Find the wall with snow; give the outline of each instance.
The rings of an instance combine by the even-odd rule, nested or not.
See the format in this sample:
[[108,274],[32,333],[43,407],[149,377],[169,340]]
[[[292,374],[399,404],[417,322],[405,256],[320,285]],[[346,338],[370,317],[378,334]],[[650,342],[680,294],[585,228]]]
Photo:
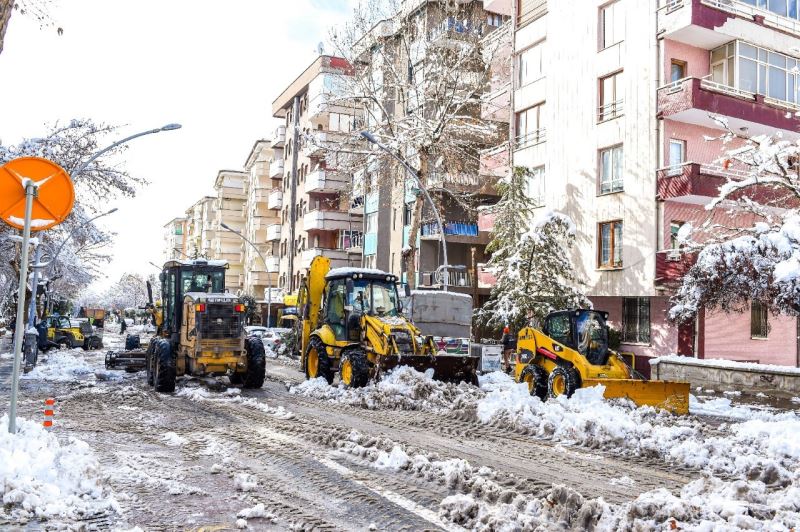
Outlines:
[[760,363],[793,366],[797,365],[797,318],[785,316],[769,316],[769,329],[768,339],[750,339],[750,311],[740,314],[706,313],[703,353],[705,359],[718,358],[740,361],[747,361]]

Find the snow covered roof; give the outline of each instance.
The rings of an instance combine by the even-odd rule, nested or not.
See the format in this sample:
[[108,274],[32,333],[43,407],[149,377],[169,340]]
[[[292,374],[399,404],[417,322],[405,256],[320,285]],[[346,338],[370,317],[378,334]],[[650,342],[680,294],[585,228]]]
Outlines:
[[329,271],[326,276],[326,279],[345,277],[349,277],[355,274],[358,274],[374,278],[377,277],[382,277],[391,276],[397,279],[394,275],[379,269],[343,267],[341,268],[336,268]]
[[191,260],[177,259],[168,261],[164,264],[164,268],[178,266],[203,266],[228,267],[229,262],[224,260],[204,259],[195,259]]

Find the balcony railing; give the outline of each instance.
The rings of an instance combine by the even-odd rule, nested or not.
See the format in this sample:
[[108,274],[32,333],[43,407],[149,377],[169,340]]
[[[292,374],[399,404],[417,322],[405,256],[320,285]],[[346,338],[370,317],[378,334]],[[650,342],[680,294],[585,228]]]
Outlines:
[[424,271],[422,274],[422,286],[427,286],[431,287],[443,285],[443,276],[448,274],[448,285],[451,287],[473,287],[472,280],[470,273],[466,271],[452,271],[446,272],[442,271],[438,272],[434,271]]
[[267,227],[267,241],[276,241],[280,240],[281,236],[281,224],[272,224]]
[[335,192],[344,188],[347,184],[347,180],[342,176],[332,171],[319,169],[308,174],[306,178],[305,187],[305,192]]
[[274,148],[281,148],[285,145],[286,129],[286,125],[279,125],[276,129],[273,135],[271,146]]
[[282,208],[282,190],[278,189],[273,189],[269,194],[267,201],[267,205],[269,209],[278,210]]
[[345,232],[340,232],[338,239],[338,243],[337,247],[340,249],[350,250],[363,247],[363,233],[353,233],[349,234]]
[[600,106],[598,108],[598,122],[602,122],[617,118],[623,115],[624,107],[624,100],[620,99]]
[[270,164],[270,178],[282,178],[284,171],[284,159],[274,159]]
[[696,263],[697,257],[697,253],[683,253],[678,250],[664,250],[656,253],[656,267],[655,284],[660,287],[667,288],[676,288],[682,281],[684,276],[688,273],[692,266]]
[[[701,4],[745,18],[753,20],[757,17],[763,21],[764,25],[792,33],[796,35],[800,35],[800,21],[781,15],[775,12],[754,6],[739,0],[701,0]],[[683,0],[674,3],[683,4]]]
[[[443,223],[444,227],[443,228],[445,235],[470,236],[479,236],[478,224],[474,222],[458,221],[448,221]],[[427,222],[421,225],[421,236],[431,236],[440,234],[438,222]]]
[[432,42],[444,37],[457,37],[460,35],[469,35],[471,34],[479,36],[483,35],[483,29],[482,24],[474,24],[468,20],[456,20],[455,17],[447,17],[429,31],[429,40]]
[[266,266],[267,272],[274,273],[279,272],[279,265],[280,261],[279,257],[275,256],[265,256],[266,262]]
[[533,131],[517,136],[515,140],[516,148],[522,148],[535,145],[540,144],[546,141],[546,128],[542,127]]

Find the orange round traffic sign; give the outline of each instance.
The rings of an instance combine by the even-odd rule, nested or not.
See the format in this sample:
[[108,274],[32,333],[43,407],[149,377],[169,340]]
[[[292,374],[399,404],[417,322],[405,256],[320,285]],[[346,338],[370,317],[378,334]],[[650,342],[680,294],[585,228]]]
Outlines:
[[24,229],[25,209],[25,187],[27,180],[32,180],[37,186],[38,190],[33,202],[31,217],[31,231],[39,231],[48,229],[63,222],[72,210],[74,202],[74,189],[72,181],[67,172],[59,165],[46,159],[37,157],[23,157],[12,160],[0,167],[0,218],[8,224],[18,229]]

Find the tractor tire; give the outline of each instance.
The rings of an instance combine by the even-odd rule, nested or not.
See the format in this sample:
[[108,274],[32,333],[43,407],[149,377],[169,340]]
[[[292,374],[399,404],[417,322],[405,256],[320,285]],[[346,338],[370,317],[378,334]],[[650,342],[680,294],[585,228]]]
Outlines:
[[575,368],[557,367],[550,373],[548,380],[548,396],[554,398],[563,395],[571,397],[575,391],[580,387],[580,376]]
[[156,391],[162,393],[169,393],[174,392],[176,383],[176,362],[169,341],[161,338],[156,345],[154,350],[153,363],[155,367],[154,376],[154,382]]
[[529,365],[524,368],[520,374],[520,382],[527,383],[530,395],[538,397],[540,400],[544,401],[548,398],[549,385],[547,372],[542,368],[536,365]]
[[257,337],[248,337],[245,344],[247,356],[247,369],[243,377],[243,387],[251,389],[261,388],[265,379],[266,359],[265,350],[262,340]]
[[71,333],[67,333],[65,340],[67,346],[70,348],[74,349],[79,347],[83,347],[84,344],[76,339],[75,338]]
[[140,337],[137,335],[130,334],[126,336],[125,345],[125,350],[127,351],[140,348],[141,344]]
[[359,388],[365,386],[369,380],[369,368],[365,352],[360,349],[352,349],[345,352],[341,357],[339,364],[339,373],[341,382],[348,388]]
[[332,384],[334,375],[331,369],[331,361],[327,354],[326,348],[322,341],[317,337],[313,337],[310,341],[309,346],[306,352],[305,361],[305,372],[307,379],[314,379],[320,377],[324,377],[328,384]]
[[145,362],[146,380],[148,385],[153,386],[155,382],[154,379],[154,375],[155,369],[153,364],[154,356],[154,349],[155,345],[159,340],[154,338],[150,343],[146,352],[145,357]]

